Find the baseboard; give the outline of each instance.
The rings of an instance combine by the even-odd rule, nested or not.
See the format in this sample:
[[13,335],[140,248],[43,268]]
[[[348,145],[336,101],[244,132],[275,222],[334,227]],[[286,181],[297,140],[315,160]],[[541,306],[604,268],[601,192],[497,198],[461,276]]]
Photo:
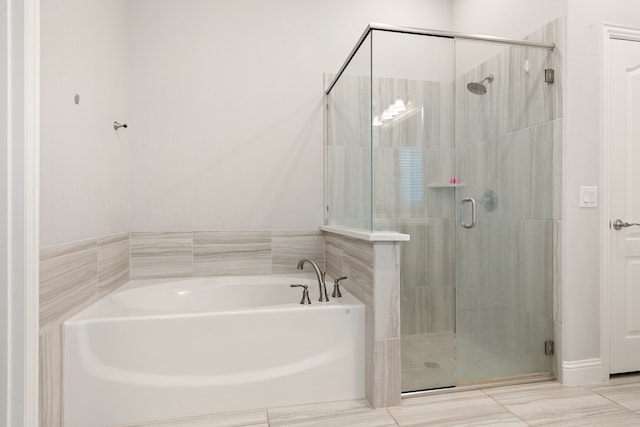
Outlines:
[[597,358],[593,359],[586,359],[575,361],[562,361],[562,373],[558,376],[564,385],[582,385],[586,384],[599,383],[603,381],[603,363],[601,359]]

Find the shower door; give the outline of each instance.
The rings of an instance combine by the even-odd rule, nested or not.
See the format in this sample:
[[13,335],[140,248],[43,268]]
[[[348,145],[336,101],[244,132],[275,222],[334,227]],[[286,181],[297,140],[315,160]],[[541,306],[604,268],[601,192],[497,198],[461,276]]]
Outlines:
[[554,88],[544,81],[544,71],[548,66],[549,52],[541,49],[456,41],[456,69],[454,113],[455,173],[457,183],[455,189],[455,328],[456,386],[493,379],[552,372],[552,357],[545,354],[545,342],[552,339],[553,165],[554,147],[552,111],[549,107]]
[[560,141],[555,140],[559,109],[554,103],[560,89],[544,81],[551,54],[545,49],[373,30],[365,40],[331,93],[328,106],[327,177],[327,223],[376,230],[395,230],[411,235],[411,240],[400,245],[400,305],[401,385],[404,392],[447,387],[495,379],[552,372],[552,356],[545,355],[545,343],[552,339],[552,282],[554,198],[553,182],[559,182],[555,165],[560,157]]

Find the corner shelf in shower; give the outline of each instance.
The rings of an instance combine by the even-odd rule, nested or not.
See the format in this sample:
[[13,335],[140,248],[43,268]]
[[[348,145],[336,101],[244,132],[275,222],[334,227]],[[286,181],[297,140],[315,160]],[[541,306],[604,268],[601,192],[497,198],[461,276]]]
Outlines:
[[464,187],[467,185],[464,183],[454,183],[456,184],[448,183],[429,183],[431,184],[427,184],[427,188],[449,188]]

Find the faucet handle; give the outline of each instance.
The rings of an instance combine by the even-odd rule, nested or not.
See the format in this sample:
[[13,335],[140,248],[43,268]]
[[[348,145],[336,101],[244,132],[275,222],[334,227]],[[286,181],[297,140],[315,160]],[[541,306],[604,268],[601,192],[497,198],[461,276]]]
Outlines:
[[348,278],[347,276],[343,276],[334,280],[334,287],[332,295],[332,297],[337,298],[343,297],[342,296],[339,286],[339,282]]
[[300,304],[306,305],[311,304],[310,297],[309,299],[308,285],[300,284],[291,284],[290,287],[302,287],[303,289],[302,298]]

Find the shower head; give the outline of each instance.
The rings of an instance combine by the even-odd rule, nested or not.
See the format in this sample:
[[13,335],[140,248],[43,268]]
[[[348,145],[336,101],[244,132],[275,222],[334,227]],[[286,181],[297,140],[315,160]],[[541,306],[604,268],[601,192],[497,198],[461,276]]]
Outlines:
[[472,93],[478,95],[484,95],[487,91],[487,87],[482,83],[486,81],[489,83],[492,83],[494,79],[494,75],[490,74],[479,82],[472,82],[467,85],[467,89]]

